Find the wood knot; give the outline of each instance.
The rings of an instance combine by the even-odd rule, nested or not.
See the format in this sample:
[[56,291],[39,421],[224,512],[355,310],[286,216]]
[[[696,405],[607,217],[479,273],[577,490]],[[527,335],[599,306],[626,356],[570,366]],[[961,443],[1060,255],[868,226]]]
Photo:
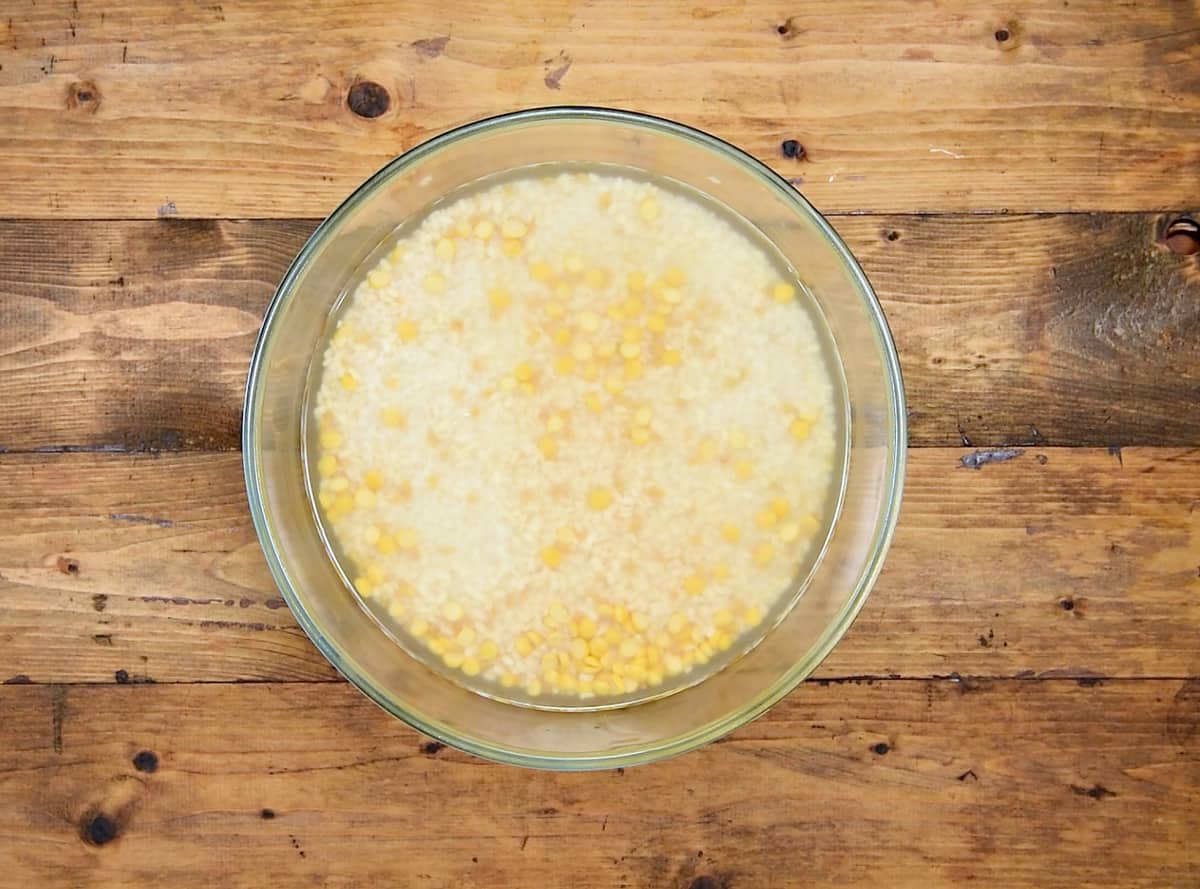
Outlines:
[[117,823],[106,815],[102,814],[94,814],[83,819],[80,826],[81,838],[90,845],[97,846],[102,846],[117,838],[119,831]]
[[445,748],[445,745],[436,741],[431,741],[424,743],[421,747],[421,752],[431,756],[436,755]]
[[997,49],[1004,51],[1011,51],[1017,49],[1021,43],[1021,33],[1018,23],[1014,21],[1007,21],[995,28],[991,36]]
[[1200,223],[1188,217],[1179,217],[1168,223],[1163,234],[1163,242],[1174,253],[1185,256],[1189,256],[1200,253]]
[[717,877],[710,875],[700,875],[693,880],[689,885],[689,889],[725,889],[725,883]]
[[1099,784],[1095,784],[1091,787],[1087,788],[1077,785],[1071,784],[1070,788],[1073,793],[1080,796],[1087,796],[1094,800],[1101,800],[1107,797],[1116,797],[1116,793]]
[[271,820],[275,818],[276,814],[273,809],[269,808],[263,808],[260,812],[260,817],[265,820]]
[[368,119],[376,118],[387,112],[390,106],[390,97],[386,89],[376,82],[364,80],[355,82],[350,88],[347,97],[347,104],[351,111],[358,116]]
[[132,762],[135,768],[138,772],[152,773],[156,771],[158,766],[158,757],[154,752],[147,750],[142,750],[134,756]]
[[885,755],[889,752],[890,746],[885,742],[879,742],[870,747],[873,753],[880,756]]
[[778,35],[785,40],[792,40],[798,36],[803,31],[795,25],[794,17],[792,17],[776,26],[775,30]]
[[786,139],[781,144],[781,153],[786,158],[801,160],[806,160],[806,149],[800,142],[794,139]]
[[78,575],[80,568],[79,562],[75,559],[61,555],[57,557],[56,564],[59,571],[65,574],[73,576]]
[[93,81],[78,81],[72,83],[68,88],[66,99],[66,104],[69,109],[83,109],[90,113],[95,113],[99,106],[101,101],[100,93]]

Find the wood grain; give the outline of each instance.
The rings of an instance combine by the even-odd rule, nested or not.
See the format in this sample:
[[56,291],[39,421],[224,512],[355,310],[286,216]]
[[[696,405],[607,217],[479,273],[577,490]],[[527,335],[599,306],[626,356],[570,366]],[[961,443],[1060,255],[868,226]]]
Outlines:
[[[864,265],[885,306],[902,359],[913,445],[1005,444],[1092,445],[1189,445],[1200,441],[1200,258],[1175,255],[1159,243],[1166,216],[1097,214],[1060,216],[841,218],[836,225]],[[260,320],[276,283],[314,225],[313,221],[172,221],[154,222],[0,222],[0,424],[0,445],[10,451],[71,448],[126,450],[233,449],[240,444],[240,415],[246,368]]]
[[249,358],[264,312],[279,279],[314,223],[262,222],[251,223],[175,220],[157,223],[0,222],[0,401],[0,444],[9,450],[74,447],[116,450],[226,449],[239,447],[241,406]]
[[[962,449],[913,450],[900,525],[881,579],[855,625],[816,676],[1049,676],[1188,677],[1200,675],[1200,450],[1128,450],[1036,449],[978,470],[961,467]],[[69,454],[0,456],[0,509],[6,529],[0,540],[0,681],[59,682],[277,680],[329,680],[335,673],[306,639],[272,585],[250,524],[237,454],[120,455]]]
[[0,886],[257,887],[279,883],[348,888],[373,885],[456,887],[611,886],[728,889],[736,887],[912,887],[977,885],[1075,889],[1107,886],[1192,889],[1199,878],[1200,688],[1195,681],[1106,682],[1089,688],[1063,681],[958,683],[941,681],[805,684],[763,718],[718,744],[665,763],[613,772],[582,774],[540,773],[487,764],[422,739],[343,685],[0,688],[4,743],[0,748]]
[[[0,886],[8,887],[549,886],[702,889],[965,886],[1193,889],[1200,879],[1200,266],[1163,244],[1168,221],[1200,212],[1200,8],[1195,2],[813,0],[805,3],[578,0],[307,4],[294,0],[9,0],[0,16]],[[878,288],[902,358],[913,449],[900,526],[882,577],[859,619],[814,676],[762,719],[702,751],[652,766],[592,775],[534,773],[487,764],[412,733],[342,681],[303,634],[270,579],[249,521],[237,447],[246,362],[275,284],[313,226],[369,173],[423,139],[482,115],[557,103],[614,105],[672,117],[738,144],[779,171],[834,221]],[[1023,452],[975,470],[961,465],[976,447],[1023,446]]]
[[[808,3],[722,2],[687,4],[570,0],[531,4],[485,0],[465,4],[361,2],[334,7],[289,0],[181,4],[167,0],[81,4],[66,0],[8,2],[0,36],[0,217],[322,217],[378,166],[427,137],[473,119],[524,107],[566,103],[620,106],[675,118],[733,141],[792,179],[823,211],[1164,210],[1200,204],[1195,168],[1200,159],[1200,11],[1192,1],[1127,4],[1026,0],[1017,4],[828,0]],[[359,83],[377,84],[373,100],[352,111],[349,93]],[[779,146],[790,138],[804,145],[804,160],[785,159]]]

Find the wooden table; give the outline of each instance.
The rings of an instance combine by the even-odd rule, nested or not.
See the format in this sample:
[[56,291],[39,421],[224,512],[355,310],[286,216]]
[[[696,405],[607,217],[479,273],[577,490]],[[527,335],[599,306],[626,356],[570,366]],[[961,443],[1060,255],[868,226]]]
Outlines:
[[[571,886],[719,889],[795,886],[1197,887],[1200,877],[1200,258],[1184,221],[1200,212],[1200,5],[1194,0],[719,2],[368,2],[332,7],[288,0],[7,0],[0,12],[0,827],[0,887]],[[582,775],[535,773],[485,763],[419,737],[349,688],[309,644],[271,584],[246,511],[238,446],[244,372],[262,313],[284,268],[318,220],[373,169],[432,134],[479,116],[555,102],[616,105],[670,116],[736,142],[788,177],[835,224],[872,277],[898,342],[909,398],[912,446],[902,519],[885,572],[859,620],[815,675],[764,718],[704,750],[651,767]],[[1020,454],[967,469],[963,456],[1013,446]]]

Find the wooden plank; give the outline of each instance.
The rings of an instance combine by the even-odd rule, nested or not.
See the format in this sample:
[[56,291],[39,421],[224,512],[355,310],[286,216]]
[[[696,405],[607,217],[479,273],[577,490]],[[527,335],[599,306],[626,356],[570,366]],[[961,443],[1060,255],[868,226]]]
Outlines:
[[291,882],[340,888],[367,885],[491,887],[571,885],[729,889],[740,886],[923,888],[977,884],[1044,889],[1117,886],[1192,889],[1199,878],[1200,688],[1194,680],[1114,682],[1083,688],[1070,681],[965,684],[934,681],[804,685],[765,717],[720,743],[667,762],[615,772],[573,774],[534,772],[485,763],[421,739],[348,688],[331,685],[0,688],[0,831],[0,886],[261,887],[287,873]]
[[[951,674],[1003,677],[1048,676],[1186,677],[1200,675],[1200,522],[1200,450],[1038,450],[975,470],[960,466],[961,449],[913,450],[900,526],[882,576],[857,623],[815,675],[930,677]],[[6,529],[0,540],[0,681],[71,682],[153,681],[330,679],[334,673],[303,635],[272,585],[247,516],[238,454],[192,454],[152,456],[71,454],[0,456],[0,510]]]
[[[1200,160],[1200,10],[1191,2],[1124,4],[1031,0],[1003,8],[981,0],[949,4],[842,0],[786,5],[770,2],[682,5],[612,0],[526,4],[479,0],[470,4],[360,2],[334,9],[308,3],[237,0],[181,6],[171,0],[80,5],[69,0],[15,0],[0,25],[0,216],[102,218],[323,216],[383,162],[437,132],[500,111],[558,103],[615,105],[675,118],[738,144],[789,177],[824,211],[1073,210],[1157,210],[1197,204],[1200,193],[1193,171]],[[380,86],[388,104],[377,103],[354,114],[348,92],[364,80]],[[804,145],[804,160],[784,158],[780,145],[791,138]]]
[[[1168,251],[1158,242],[1165,218],[1146,215],[1069,215],[1048,217],[847,217],[836,221],[883,300],[900,351],[910,409],[910,441],[915,445],[999,445],[1030,442],[1057,445],[1191,445],[1200,439],[1200,262]],[[246,366],[262,314],[280,276],[315,224],[310,221],[175,221],[165,222],[0,222],[0,431],[0,445],[11,451],[68,446],[124,450],[237,449]]]
[[96,447],[114,450],[226,449],[239,447],[241,405],[250,354],[274,287],[314,223],[174,221],[136,224],[0,222],[0,402],[0,445],[10,450],[64,447]]

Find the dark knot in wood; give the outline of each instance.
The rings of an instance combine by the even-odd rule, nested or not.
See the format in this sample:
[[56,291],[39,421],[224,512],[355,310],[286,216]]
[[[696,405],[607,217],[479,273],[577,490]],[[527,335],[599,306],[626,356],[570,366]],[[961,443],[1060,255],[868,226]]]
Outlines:
[[91,845],[100,846],[107,844],[116,838],[119,832],[116,822],[104,814],[96,814],[84,819],[81,825],[81,835],[84,841]]
[[358,116],[369,119],[377,118],[387,112],[390,106],[390,98],[386,89],[376,82],[363,80],[354,83],[348,92],[347,103],[351,111]]
[[784,157],[799,160],[806,160],[806,149],[798,140],[792,139],[786,139],[781,144],[781,151]]
[[72,82],[68,88],[66,96],[66,104],[69,109],[81,109],[90,113],[95,113],[101,102],[100,92],[93,81],[85,81]]

